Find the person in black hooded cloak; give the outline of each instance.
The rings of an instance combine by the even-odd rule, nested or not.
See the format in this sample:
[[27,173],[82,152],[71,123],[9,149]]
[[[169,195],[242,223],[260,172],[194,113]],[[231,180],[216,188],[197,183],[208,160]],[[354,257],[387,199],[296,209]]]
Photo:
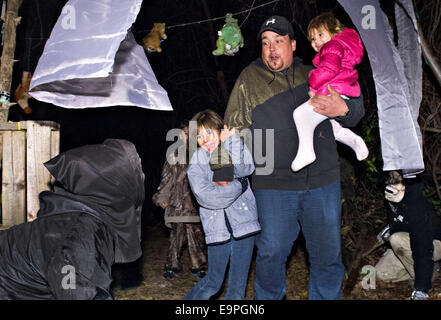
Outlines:
[[56,180],[54,191],[44,191],[39,194],[40,208],[34,221],[21,224],[0,232],[0,299],[77,299],[81,300],[96,299],[112,299],[110,287],[112,281],[111,268],[113,263],[124,263],[136,260],[142,255],[140,222],[142,205],[144,201],[144,175],[141,165],[141,160],[133,144],[127,140],[107,139],[101,144],[85,146],[69,150],[47,161],[44,165]]

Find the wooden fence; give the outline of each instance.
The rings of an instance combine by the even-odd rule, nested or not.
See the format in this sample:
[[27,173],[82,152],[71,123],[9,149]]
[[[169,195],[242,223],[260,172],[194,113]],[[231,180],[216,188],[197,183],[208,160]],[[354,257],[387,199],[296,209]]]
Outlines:
[[0,123],[0,134],[3,140],[2,147],[2,182],[1,197],[2,217],[0,223],[0,228],[3,228],[22,223],[26,221],[31,221],[35,219],[39,206],[38,194],[42,191],[50,189],[51,177],[43,163],[55,156],[59,153],[59,124],[49,121],[24,121],[18,122]]

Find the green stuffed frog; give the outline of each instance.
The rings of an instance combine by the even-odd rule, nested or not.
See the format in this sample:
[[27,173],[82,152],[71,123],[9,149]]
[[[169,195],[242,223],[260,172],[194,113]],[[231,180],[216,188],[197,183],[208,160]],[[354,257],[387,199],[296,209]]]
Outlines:
[[216,41],[217,49],[212,52],[212,54],[218,56],[223,54],[231,56],[238,52],[240,48],[244,47],[244,42],[243,38],[241,34],[240,28],[236,20],[230,12],[226,16],[225,22],[226,22],[220,31],[218,31],[218,40]]

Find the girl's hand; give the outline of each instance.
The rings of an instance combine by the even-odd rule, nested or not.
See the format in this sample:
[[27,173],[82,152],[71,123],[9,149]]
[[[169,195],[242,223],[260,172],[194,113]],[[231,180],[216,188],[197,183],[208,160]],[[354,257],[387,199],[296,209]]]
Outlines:
[[313,98],[315,95],[316,94],[312,91],[309,91],[308,94],[310,98]]
[[231,136],[235,134],[235,128],[231,129],[232,130],[228,129],[227,125],[224,125],[224,129],[222,129],[220,136],[221,141],[224,142]]
[[161,203],[161,207],[164,209],[169,205],[166,203]]

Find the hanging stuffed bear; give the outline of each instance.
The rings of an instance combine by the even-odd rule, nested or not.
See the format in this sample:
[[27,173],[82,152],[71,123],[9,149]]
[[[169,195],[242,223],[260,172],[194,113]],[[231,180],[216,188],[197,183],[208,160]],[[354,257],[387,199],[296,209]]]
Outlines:
[[166,39],[167,39],[167,37],[165,33],[165,23],[154,23],[152,29],[147,36],[143,38],[143,46],[145,50],[149,53],[154,52],[162,52],[162,50],[160,46],[160,43]]
[[240,50],[244,45],[244,41],[236,18],[235,20],[230,12],[226,16],[225,23],[223,27],[218,33],[218,39],[216,43],[217,49],[212,52],[213,55],[218,56],[222,54],[232,56]]

